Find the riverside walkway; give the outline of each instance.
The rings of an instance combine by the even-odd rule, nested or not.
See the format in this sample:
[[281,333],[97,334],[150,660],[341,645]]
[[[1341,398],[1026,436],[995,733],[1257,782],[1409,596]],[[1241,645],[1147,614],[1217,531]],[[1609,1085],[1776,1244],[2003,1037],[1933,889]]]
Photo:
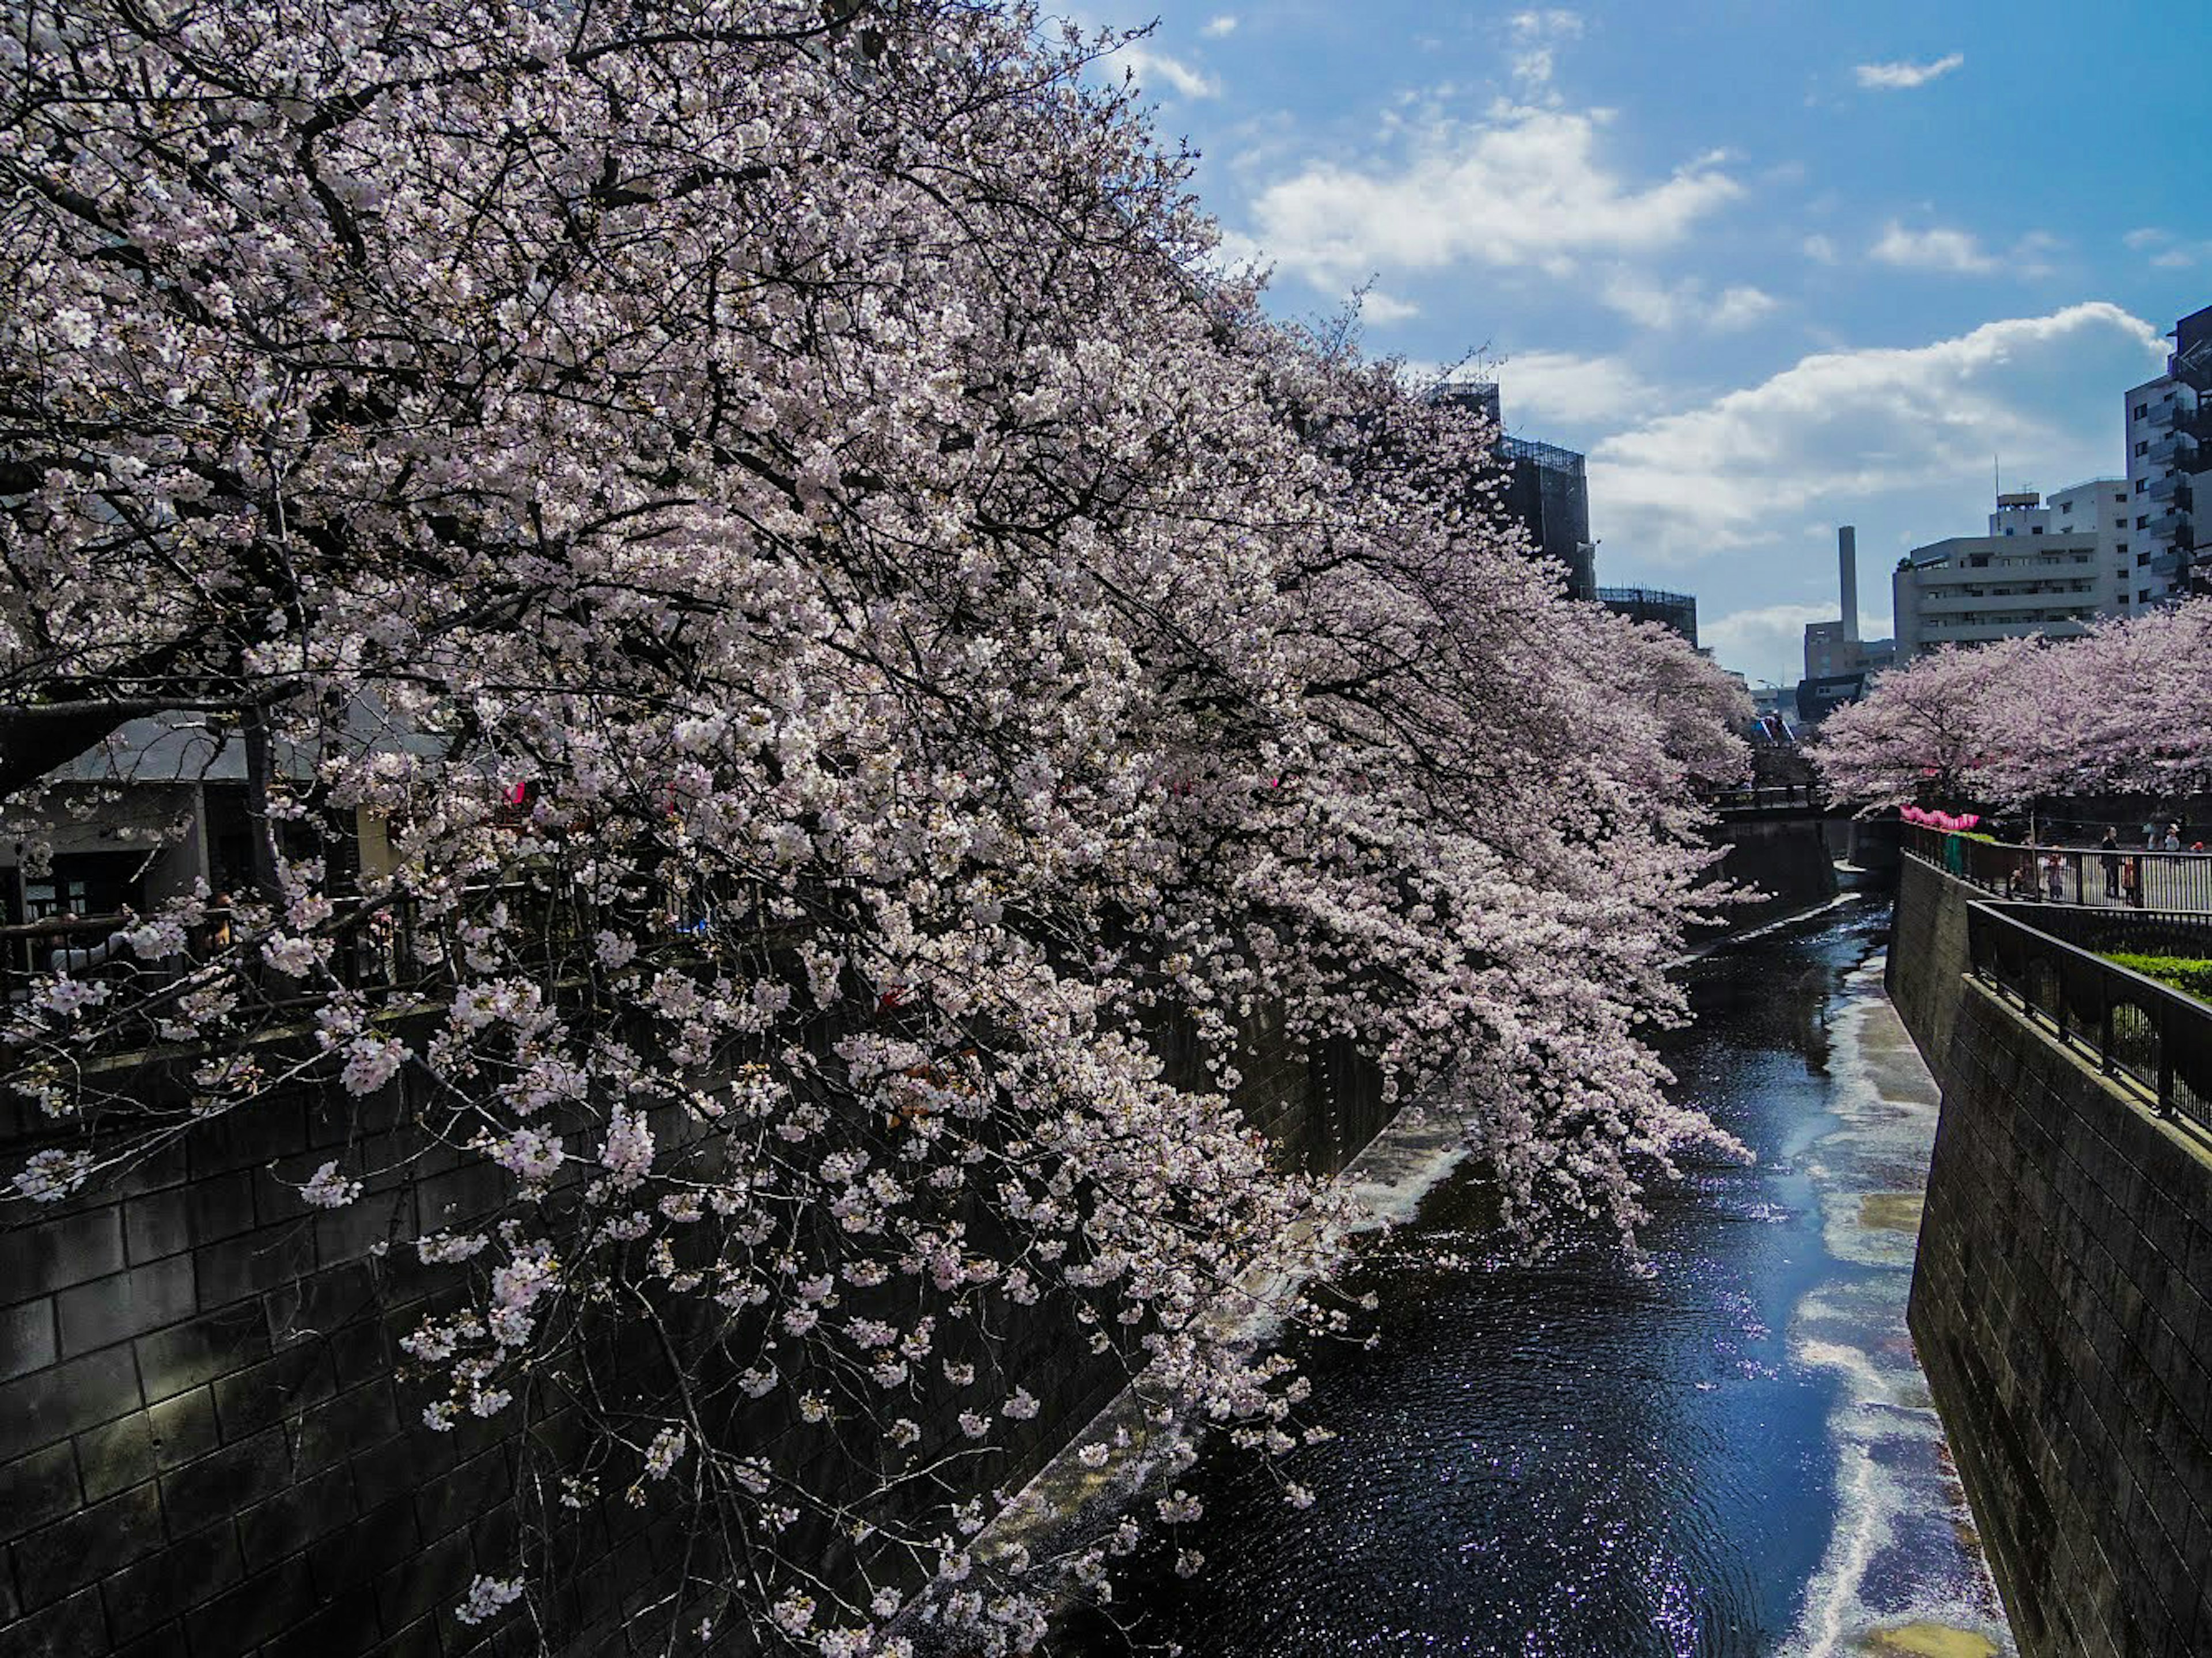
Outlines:
[[[2123,843],[2117,847],[2011,844],[1908,823],[1902,830],[1902,849],[1992,894],[2018,902],[2057,903],[2082,908],[2131,909],[2172,913],[2212,913],[2212,853],[2155,852]],[[2051,894],[2050,859],[2057,859],[2057,892]]]

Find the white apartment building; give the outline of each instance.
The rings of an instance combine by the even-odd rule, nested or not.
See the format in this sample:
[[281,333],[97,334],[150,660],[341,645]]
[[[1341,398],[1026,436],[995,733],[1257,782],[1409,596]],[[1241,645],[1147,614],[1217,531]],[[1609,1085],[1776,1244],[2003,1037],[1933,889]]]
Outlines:
[[2169,374],[2127,392],[2126,425],[2132,586],[2137,610],[2179,593],[2191,555],[2188,507],[2189,469],[2197,463],[2199,445],[2193,431],[2199,395],[2192,387]]
[[2100,616],[2133,614],[2136,607],[2134,556],[2139,540],[2132,528],[2130,486],[2119,478],[2098,478],[2053,493],[2047,500],[2033,492],[2000,494],[1985,536],[1954,537],[1915,549],[1899,566],[1893,578],[1897,653],[1900,661],[1942,644],[1970,644],[2035,634],[2060,637],[2078,634]]

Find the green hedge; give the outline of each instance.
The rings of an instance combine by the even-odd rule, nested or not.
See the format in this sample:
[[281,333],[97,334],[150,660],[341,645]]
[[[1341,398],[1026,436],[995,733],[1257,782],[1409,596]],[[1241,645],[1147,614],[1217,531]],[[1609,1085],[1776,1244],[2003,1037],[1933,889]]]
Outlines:
[[2212,958],[2115,952],[2109,952],[2106,958],[2123,967],[2153,978],[2208,1002],[2212,1002]]

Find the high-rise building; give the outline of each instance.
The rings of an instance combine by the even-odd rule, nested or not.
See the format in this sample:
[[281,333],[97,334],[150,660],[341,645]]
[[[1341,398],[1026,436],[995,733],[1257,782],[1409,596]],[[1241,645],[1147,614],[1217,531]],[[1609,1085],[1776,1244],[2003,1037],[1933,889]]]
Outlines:
[[2212,592],[2212,503],[2196,499],[2212,487],[2212,307],[2180,319],[2171,333],[2176,343],[2164,375],[2128,392],[2126,422],[2130,549],[2129,565],[2130,598],[2135,609],[2189,593]]
[[[1595,544],[1590,541],[1588,493],[1583,455],[1559,446],[1500,435],[1498,452],[1507,471],[1503,498],[1510,514],[1526,529],[1536,554],[1558,562],[1565,571],[1565,589],[1570,598],[1595,599]],[[1494,382],[1463,382],[1449,386],[1437,392],[1437,400],[1481,415],[1503,434],[1499,388]]]
[[1897,568],[1893,579],[1897,655],[1900,661],[1942,644],[1972,644],[2032,635],[2063,637],[2079,634],[2099,615],[2132,614],[2135,600],[2119,603],[2135,542],[2123,504],[2127,490],[2120,479],[2100,477],[2044,497],[2032,490],[1999,495],[1985,535],[1950,538],[1915,549]]

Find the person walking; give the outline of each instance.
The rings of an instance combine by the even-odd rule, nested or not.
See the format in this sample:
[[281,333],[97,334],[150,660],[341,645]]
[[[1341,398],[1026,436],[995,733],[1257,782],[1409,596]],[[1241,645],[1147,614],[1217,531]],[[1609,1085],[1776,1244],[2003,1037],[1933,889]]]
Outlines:
[[2145,851],[2157,850],[2160,837],[2156,823],[2153,820],[2148,820],[2142,825]]
[[2122,874],[2123,901],[2130,907],[2139,908],[2143,907],[2141,859],[2131,855],[2124,860]]
[[2179,823],[2170,823],[2167,828],[2163,844],[2163,850],[2169,852],[2179,852],[2182,848]]
[[2063,877],[2064,865],[2060,853],[2054,850],[2045,854],[2042,863],[2048,900],[2054,902],[2061,902],[2063,896]]
[[2100,848],[2100,859],[2104,878],[2105,896],[2116,899],[2122,896],[2120,876],[2122,862],[2115,829],[2109,827],[2106,829]]

